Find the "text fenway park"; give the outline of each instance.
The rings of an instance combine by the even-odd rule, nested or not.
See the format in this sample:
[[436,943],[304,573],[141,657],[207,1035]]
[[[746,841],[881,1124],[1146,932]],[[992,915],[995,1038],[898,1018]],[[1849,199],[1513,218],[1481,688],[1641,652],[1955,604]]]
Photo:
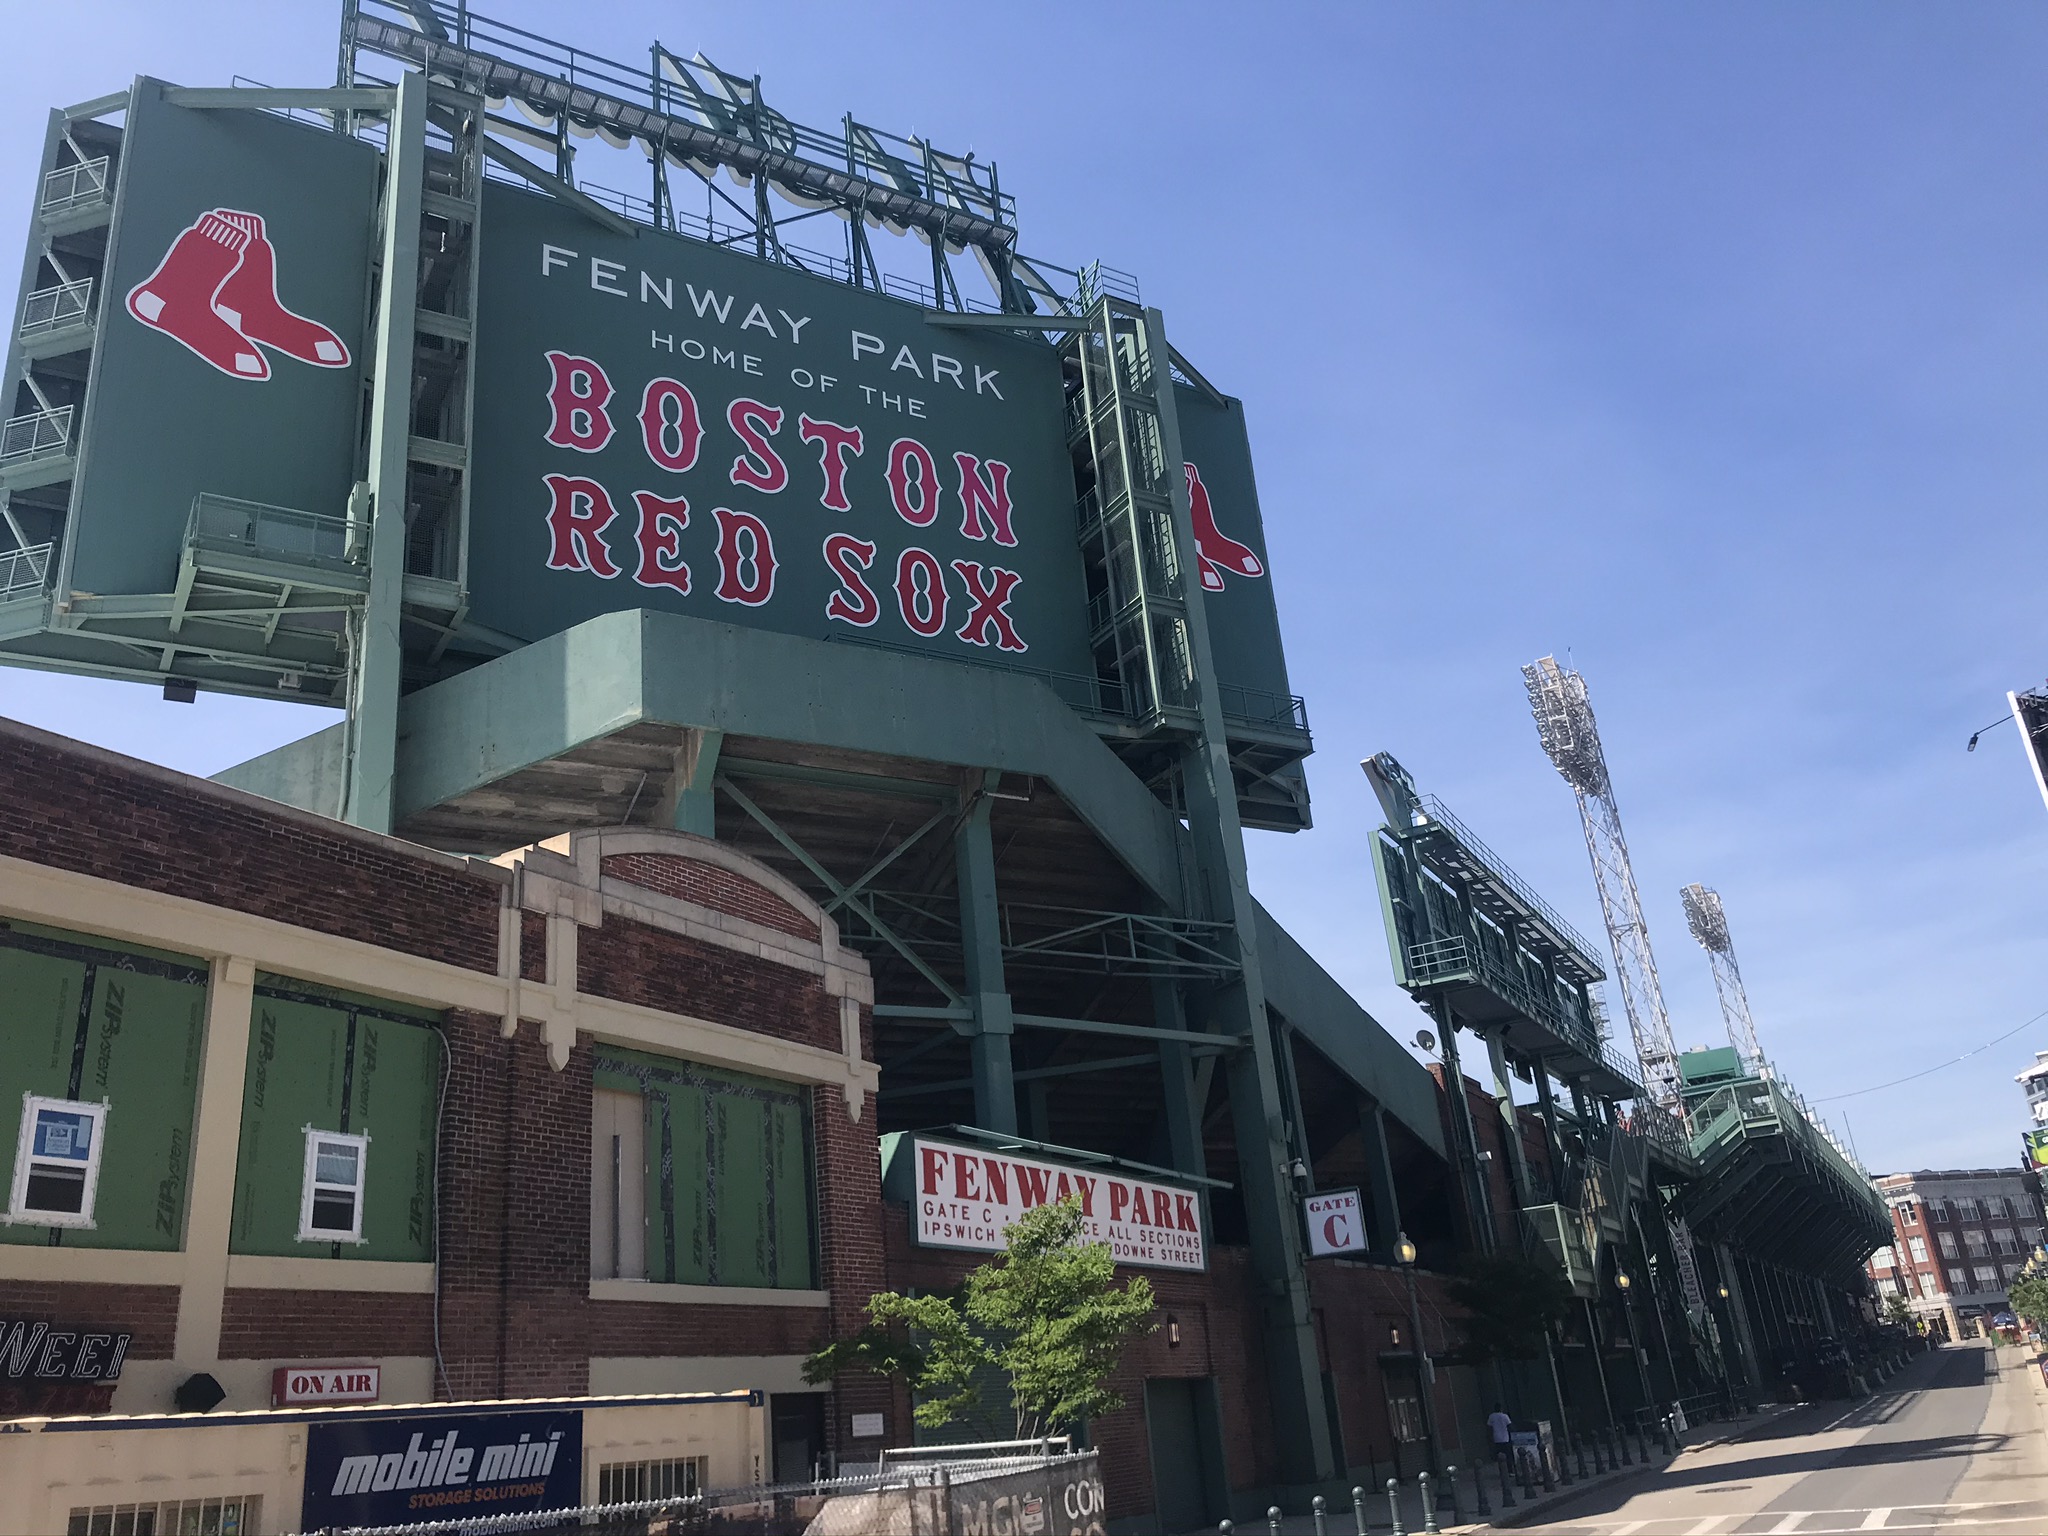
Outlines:
[[[826,618],[867,629],[892,613],[912,634],[1019,653],[1029,649],[1011,610],[1022,576],[999,562],[1000,550],[1018,545],[1006,463],[906,432],[885,443],[861,427],[757,397],[742,380],[729,399],[703,399],[682,381],[661,374],[621,386],[598,360],[561,350],[546,352],[547,444],[574,454],[599,454],[622,432],[637,435],[649,469],[666,477],[703,468],[727,499],[800,496],[831,512],[852,513],[848,469],[868,454],[882,457],[889,507],[910,528],[942,528],[989,547],[988,558],[945,560],[914,543],[900,551],[893,570],[876,570],[878,544],[846,530],[827,533],[817,554],[837,584],[825,601]],[[544,475],[549,567],[688,594],[699,579],[688,550],[709,546],[718,600],[752,608],[773,602],[782,562],[802,556],[777,545],[771,524],[755,511],[723,504],[697,509],[685,495],[611,486],[565,468]],[[901,346],[891,372],[1001,400],[998,372]],[[809,319],[756,305],[738,316],[739,333],[758,328],[777,340],[798,341]],[[710,321],[732,327],[737,298],[685,286],[683,300]],[[683,355],[725,363],[740,374],[761,375],[760,358],[684,339]],[[870,403],[917,419],[924,403],[903,389],[854,384]],[[590,259],[592,290],[630,299],[621,264]],[[850,363],[887,356],[882,339],[856,330],[849,338]],[[791,369],[790,387],[819,393],[840,382],[810,369]],[[543,273],[570,266],[574,253],[546,245]],[[676,338],[655,334],[653,343],[677,350]],[[673,291],[653,295],[673,304]]]

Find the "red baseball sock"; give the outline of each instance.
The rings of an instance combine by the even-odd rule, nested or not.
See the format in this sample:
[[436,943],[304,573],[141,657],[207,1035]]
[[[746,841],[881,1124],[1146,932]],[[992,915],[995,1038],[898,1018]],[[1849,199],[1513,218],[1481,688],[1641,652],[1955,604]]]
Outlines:
[[[1202,585],[1207,590],[1222,590],[1221,570],[1254,578],[1263,574],[1263,564],[1251,549],[1221,533],[1215,522],[1209,496],[1195,465],[1189,462],[1185,466],[1195,537],[1202,560]],[[1211,565],[1216,568],[1214,586],[1211,585]]]
[[182,232],[149,278],[128,293],[127,310],[142,324],[171,336],[219,370],[237,378],[259,381],[269,378],[270,367],[258,348],[213,310],[214,295],[242,263],[248,232],[210,213]]
[[247,233],[247,243],[241,266],[223,284],[213,300],[213,308],[225,321],[253,340],[317,367],[344,367],[350,361],[348,349],[329,328],[285,309],[276,295],[274,249],[268,241],[261,216],[222,208],[217,215]]

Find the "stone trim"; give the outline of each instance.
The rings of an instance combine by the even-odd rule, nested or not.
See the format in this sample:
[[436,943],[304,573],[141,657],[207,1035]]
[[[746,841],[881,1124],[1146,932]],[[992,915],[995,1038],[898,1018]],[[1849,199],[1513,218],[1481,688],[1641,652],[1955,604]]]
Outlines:
[[589,1288],[589,1299],[594,1302],[631,1302],[682,1305],[737,1305],[824,1309],[830,1307],[830,1294],[822,1290],[796,1290],[772,1288],[675,1284],[626,1279],[592,1279]]

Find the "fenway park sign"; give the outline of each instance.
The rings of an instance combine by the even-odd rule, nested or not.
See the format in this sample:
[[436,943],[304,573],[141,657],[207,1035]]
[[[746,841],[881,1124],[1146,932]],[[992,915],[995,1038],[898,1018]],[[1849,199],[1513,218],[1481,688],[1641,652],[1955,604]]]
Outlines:
[[1008,1227],[1032,1208],[1060,1199],[1077,1198],[1083,1211],[1083,1237],[1110,1245],[1117,1262],[1136,1266],[1199,1271],[1207,1267],[1200,1201],[1193,1191],[1105,1169],[1089,1169],[915,1136],[908,1147],[914,1182],[911,1225],[919,1245],[987,1252],[1005,1251]]

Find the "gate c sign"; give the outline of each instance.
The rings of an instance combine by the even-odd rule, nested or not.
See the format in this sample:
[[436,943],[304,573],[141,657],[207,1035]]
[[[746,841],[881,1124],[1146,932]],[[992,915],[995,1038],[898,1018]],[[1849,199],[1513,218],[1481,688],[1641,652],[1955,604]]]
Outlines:
[[1311,1257],[1365,1257],[1367,1246],[1360,1190],[1354,1189],[1313,1194],[1304,1199],[1304,1211]]

